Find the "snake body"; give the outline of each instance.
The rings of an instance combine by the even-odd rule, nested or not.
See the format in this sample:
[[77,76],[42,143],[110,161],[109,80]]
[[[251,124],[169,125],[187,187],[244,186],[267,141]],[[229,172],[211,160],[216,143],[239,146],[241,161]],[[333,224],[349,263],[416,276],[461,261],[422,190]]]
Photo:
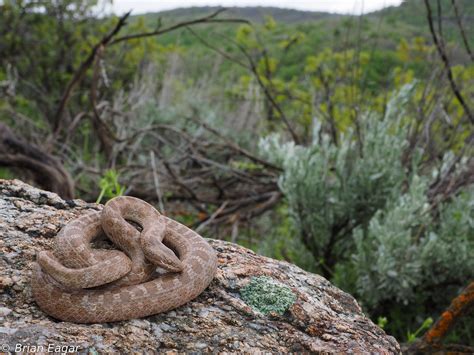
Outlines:
[[[131,197],[118,197],[109,201],[101,212],[94,212],[75,219],[66,225],[57,236],[53,252],[40,252],[33,267],[32,284],[33,295],[37,303],[43,311],[55,318],[78,323],[96,323],[117,321],[143,317],[167,311],[183,305],[196,297],[205,290],[212,280],[217,268],[217,258],[215,252],[201,236],[183,225],[158,213],[152,206],[141,200]],[[92,249],[91,242],[105,234],[120,250]],[[142,228],[141,232],[126,221],[134,221]],[[165,269],[167,273],[158,273],[157,268]]]

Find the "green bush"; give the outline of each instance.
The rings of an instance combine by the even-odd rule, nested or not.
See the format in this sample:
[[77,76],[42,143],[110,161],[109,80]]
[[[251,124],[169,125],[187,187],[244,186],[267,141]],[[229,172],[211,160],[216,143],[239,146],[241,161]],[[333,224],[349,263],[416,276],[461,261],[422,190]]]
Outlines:
[[357,292],[366,305],[371,309],[384,302],[393,300],[405,304],[415,302],[422,297],[426,300],[436,301],[435,292],[445,305],[448,299],[439,296],[439,290],[445,285],[457,285],[462,288],[474,274],[474,189],[469,189],[441,208],[438,222],[430,212],[426,197],[427,182],[416,175],[410,186],[410,190],[373,217],[367,229],[358,228],[354,233],[356,244],[356,252],[353,260],[349,267],[357,271]]
[[344,260],[354,244],[350,232],[357,226],[367,224],[376,211],[384,207],[387,200],[399,191],[407,174],[400,160],[403,150],[407,145],[406,138],[406,129],[401,128],[400,121],[397,117],[398,108],[410,91],[411,87],[407,87],[394,98],[387,111],[385,119],[381,120],[370,115],[365,116],[361,125],[363,139],[356,139],[356,132],[353,130],[342,136],[339,145],[334,144],[328,135],[320,134],[319,127],[315,128],[313,144],[309,147],[297,146],[292,143],[280,143],[278,136],[274,135],[262,140],[259,145],[266,158],[283,167],[284,171],[279,182],[280,187],[287,199],[293,219],[302,241],[319,263],[321,271],[328,278],[337,261]]
[[[411,93],[412,86],[406,86],[390,101],[384,116],[366,115],[361,120],[358,133],[354,130],[342,135],[338,145],[316,127],[314,143],[309,146],[298,146],[291,143],[281,143],[278,136],[269,136],[259,143],[264,157],[284,168],[278,184],[285,196],[296,233],[288,233],[285,237],[291,240],[294,234],[312,254],[316,263],[316,270],[344,289],[352,293],[373,317],[387,317],[386,329],[402,339],[410,329],[417,329],[424,319],[436,316],[474,275],[474,187],[469,187],[438,206],[426,196],[433,179],[444,174],[453,161],[452,154],[446,154],[440,168],[436,169],[426,164],[421,150],[416,148],[408,161],[402,163],[408,144],[406,137],[409,129],[405,124],[403,108]],[[458,173],[468,167],[462,159],[456,166]],[[283,238],[277,238],[274,243],[277,248]],[[287,245],[295,244],[288,240]]]

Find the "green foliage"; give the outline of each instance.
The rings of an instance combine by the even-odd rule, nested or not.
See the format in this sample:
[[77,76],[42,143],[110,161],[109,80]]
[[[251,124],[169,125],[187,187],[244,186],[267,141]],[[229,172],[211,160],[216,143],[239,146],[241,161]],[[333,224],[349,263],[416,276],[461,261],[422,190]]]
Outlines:
[[[2,66],[12,65],[20,77],[29,79],[19,81],[18,86],[21,96],[26,102],[18,102],[18,106],[23,106],[22,112],[28,115],[32,113],[31,117],[37,117],[39,113],[52,116],[55,106],[59,100],[68,81],[72,78],[74,71],[79,65],[90,49],[89,43],[96,41],[106,29],[94,18],[93,9],[97,4],[97,0],[73,0],[54,2],[15,1],[7,0],[1,5],[0,14],[0,31],[2,38],[0,45],[0,51],[2,55],[0,62]],[[106,19],[103,23],[107,28],[109,24]],[[46,92],[45,96],[37,94]]]
[[15,177],[15,175],[10,169],[2,167],[0,169],[0,179],[14,179]]
[[292,143],[279,143],[277,135],[261,140],[260,147],[266,158],[283,167],[285,173],[281,176],[279,184],[286,197],[301,239],[321,265],[322,270],[334,267],[335,261],[347,258],[347,252],[352,249],[353,241],[348,231],[356,226],[366,224],[376,211],[384,206],[388,198],[399,189],[406,175],[400,160],[401,153],[406,145],[404,129],[399,127],[393,117],[398,109],[399,104],[410,91],[410,86],[397,95],[387,110],[385,119],[381,120],[367,115],[361,125],[362,140],[354,140],[356,133],[352,130],[342,136],[339,147],[326,134],[320,135],[318,126],[313,134],[314,140],[312,145],[308,147],[297,146]]
[[354,233],[357,250],[351,268],[357,269],[357,291],[370,309],[383,302],[393,300],[406,304],[419,301],[421,295],[428,300],[431,296],[431,290],[442,284],[456,284],[462,287],[464,282],[474,276],[474,210],[473,205],[474,197],[473,188],[465,191],[441,208],[439,220],[435,222],[426,199],[427,181],[416,175],[410,185],[409,191],[390,203],[384,211],[379,211],[372,219],[366,231],[359,228]]
[[106,171],[101,179],[100,178],[99,187],[102,189],[95,203],[100,203],[104,197],[108,199],[119,196],[123,195],[127,187],[120,185],[118,180],[119,174],[115,170],[111,169]]
[[423,241],[424,247],[421,256],[423,264],[426,265],[426,271],[424,275],[427,285],[436,285],[447,284],[453,281],[454,276],[461,282],[470,278],[474,277],[474,189],[472,186],[463,191],[455,198],[441,207],[440,212],[439,219],[436,224],[432,224],[433,228],[429,228],[429,234]]
[[[358,291],[367,306],[372,307],[388,299],[394,299],[398,302],[402,302],[406,304],[415,299],[416,287],[421,285],[422,277],[422,269],[427,266],[423,265],[419,249],[416,243],[416,239],[422,237],[418,233],[428,226],[430,222],[429,215],[429,206],[427,202],[426,193],[427,181],[415,175],[410,183],[409,191],[394,201],[390,201],[386,207],[378,211],[371,220],[367,229],[359,227],[354,232],[356,250],[353,267],[357,272],[357,283]],[[379,293],[375,290],[384,290]]]
[[414,342],[419,335],[423,332],[429,329],[433,322],[433,320],[431,317],[426,319],[425,320],[419,328],[414,332],[407,332],[407,342],[410,343]]
[[384,329],[388,321],[386,317],[380,316],[377,320],[377,324],[380,328]]
[[[372,219],[367,229],[358,228],[354,233],[356,248],[352,261],[341,268],[341,272],[356,270],[356,287],[349,288],[371,312],[377,312],[382,304],[391,310],[391,317],[405,320],[405,324],[414,324],[416,320],[398,313],[396,305],[405,305],[405,311],[411,308],[418,318],[422,315],[435,317],[440,310],[449,304],[449,300],[457,294],[474,275],[474,191],[472,187],[465,190],[449,202],[441,205],[438,217],[431,211],[426,199],[427,180],[415,175],[408,191],[397,199],[392,200],[385,209],[378,212]],[[396,331],[400,324],[390,324],[390,331]],[[463,326],[466,330],[473,326],[469,322]]]
[[240,292],[243,300],[253,308],[258,311],[264,314],[267,314],[271,312],[275,312],[282,315],[295,301],[296,297],[289,287],[280,283],[269,277],[265,276],[260,276],[258,277],[253,277],[249,283],[242,288]]
[[[296,233],[285,233],[287,240],[296,235],[313,256],[318,270],[339,286],[355,295],[367,310],[376,317],[383,315],[391,321],[383,323],[388,331],[400,337],[405,335],[399,331],[416,325],[420,317],[434,317],[474,275],[474,188],[466,188],[450,200],[434,209],[428,198],[428,189],[434,179],[445,175],[456,159],[451,153],[446,154],[440,168],[428,168],[423,165],[422,151],[415,148],[409,161],[401,164],[408,143],[406,139],[409,128],[405,119],[404,106],[417,91],[415,84],[403,87],[389,102],[382,118],[377,115],[365,115],[359,123],[359,131],[351,129],[340,135],[338,146],[316,125],[311,146],[299,146],[292,143],[281,143],[278,136],[272,135],[260,141],[260,148],[265,157],[284,169],[278,184],[286,198]],[[453,167],[458,175],[468,169],[465,158]],[[442,285],[449,285],[442,294],[438,292]]]

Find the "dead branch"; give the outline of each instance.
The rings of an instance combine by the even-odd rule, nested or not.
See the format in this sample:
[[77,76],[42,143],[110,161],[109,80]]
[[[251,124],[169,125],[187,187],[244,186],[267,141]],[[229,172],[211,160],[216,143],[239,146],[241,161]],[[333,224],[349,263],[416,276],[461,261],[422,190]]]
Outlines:
[[234,150],[238,153],[244,156],[255,163],[279,172],[283,170],[281,168],[262,159],[256,156],[250,152],[243,148],[239,146],[224,136],[215,129],[204,122],[199,120],[193,116],[189,118],[210,132],[214,135],[223,140],[228,147]]
[[465,48],[472,62],[473,61],[474,63],[474,54],[471,49],[469,44],[465,30],[460,16],[458,7],[456,1],[457,0],[451,0],[452,5],[454,9],[455,15],[456,20],[458,25],[463,42]]
[[110,162],[111,155],[112,153],[113,141],[118,139],[115,134],[102,120],[97,105],[97,87],[99,78],[100,62],[103,56],[105,48],[104,46],[100,46],[97,51],[93,66],[93,77],[89,96],[92,109],[92,123],[95,131],[98,137],[106,158]]
[[25,169],[31,173],[35,182],[44,189],[58,193],[63,199],[72,199],[74,196],[74,186],[73,181],[66,170],[58,159],[34,145],[18,139],[10,129],[5,125],[0,122],[0,165],[16,168]]
[[123,36],[116,39],[111,42],[110,45],[113,45],[121,42],[135,39],[139,39],[148,37],[161,35],[175,30],[181,28],[187,27],[192,25],[208,23],[244,23],[248,25],[249,21],[242,19],[231,19],[233,18],[225,19],[216,19],[215,17],[227,10],[224,7],[207,16],[193,20],[182,22],[166,28],[164,29],[158,29],[154,31],[145,33],[140,33]]
[[471,281],[467,287],[456,297],[452,300],[450,305],[441,315],[438,319],[418,342],[414,343],[412,347],[409,350],[410,353],[423,353],[450,349],[450,345],[442,345],[441,342],[459,319],[470,311],[474,305],[474,281]]
[[454,79],[449,59],[445,50],[442,37],[439,37],[434,28],[433,18],[432,13],[431,7],[428,0],[424,0],[425,6],[427,10],[427,18],[431,35],[436,48],[441,58],[444,65],[450,86],[455,96],[463,108],[470,122],[474,124],[474,117],[470,110],[470,109],[460,91]]
[[[156,124],[126,130],[127,136],[123,138],[121,155],[135,154],[134,141],[151,142],[148,138],[152,138],[153,146],[144,145],[143,149],[156,156],[156,166],[150,168],[149,164],[132,164],[119,171],[126,181],[137,181],[133,176],[140,176],[140,182],[134,184],[130,194],[156,201],[153,181],[158,177],[161,190],[171,193],[166,203],[184,202],[188,207],[188,213],[198,212],[199,220],[194,227],[210,227],[214,225],[232,225],[236,219],[249,220],[269,210],[282,199],[277,184],[279,169],[245,149],[197,118],[196,114],[188,120],[199,126],[187,125],[183,128],[162,124]],[[247,166],[233,163],[248,160],[258,165]],[[219,213],[207,213],[215,207]]]
[[121,17],[114,28],[93,47],[88,57],[83,61],[66,87],[54,116],[53,125],[53,133],[48,142],[51,143],[51,141],[56,139],[62,129],[62,116],[73,90],[77,84],[79,84],[82,79],[89,68],[94,62],[96,56],[99,50],[107,45],[126,23],[126,21],[130,14],[130,11]]
[[159,203],[160,211],[162,214],[166,214],[163,199],[159,181],[158,174],[156,167],[155,155],[153,151],[154,150],[150,150],[150,158],[153,175],[153,179],[157,197]]
[[225,208],[228,204],[228,200],[224,201],[220,207],[208,218],[196,228],[196,232],[198,233],[215,220],[215,219]]
[[324,96],[328,107],[328,111],[327,115],[330,126],[330,130],[332,139],[335,145],[338,145],[338,138],[337,129],[334,111],[335,110],[332,98],[332,91],[330,87],[329,81],[325,77],[321,67],[318,67],[317,72],[319,79],[320,79],[324,89]]
[[451,164],[450,166],[443,175],[438,177],[430,186],[428,192],[428,197],[433,209],[438,205],[452,197],[462,188],[469,185],[474,184],[474,160],[472,157],[466,164],[466,168],[458,172],[457,166],[463,155],[459,155]]

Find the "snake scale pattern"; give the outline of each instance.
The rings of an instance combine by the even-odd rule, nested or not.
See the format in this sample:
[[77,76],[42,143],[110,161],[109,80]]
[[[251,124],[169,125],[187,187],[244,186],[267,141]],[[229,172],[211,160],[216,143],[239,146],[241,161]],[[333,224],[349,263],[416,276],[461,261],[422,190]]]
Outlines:
[[[39,253],[33,267],[32,282],[33,295],[40,308],[49,315],[60,320],[81,323],[97,323],[118,321],[143,317],[167,311],[180,306],[195,298],[205,290],[211,282],[217,269],[217,257],[210,245],[199,235],[185,226],[162,215],[146,202],[132,197],[117,197],[107,202],[102,211],[86,214],[68,223],[56,236],[53,252],[43,251]],[[119,250],[93,248],[92,243],[106,236]],[[137,229],[127,220],[138,224],[141,228]]]

